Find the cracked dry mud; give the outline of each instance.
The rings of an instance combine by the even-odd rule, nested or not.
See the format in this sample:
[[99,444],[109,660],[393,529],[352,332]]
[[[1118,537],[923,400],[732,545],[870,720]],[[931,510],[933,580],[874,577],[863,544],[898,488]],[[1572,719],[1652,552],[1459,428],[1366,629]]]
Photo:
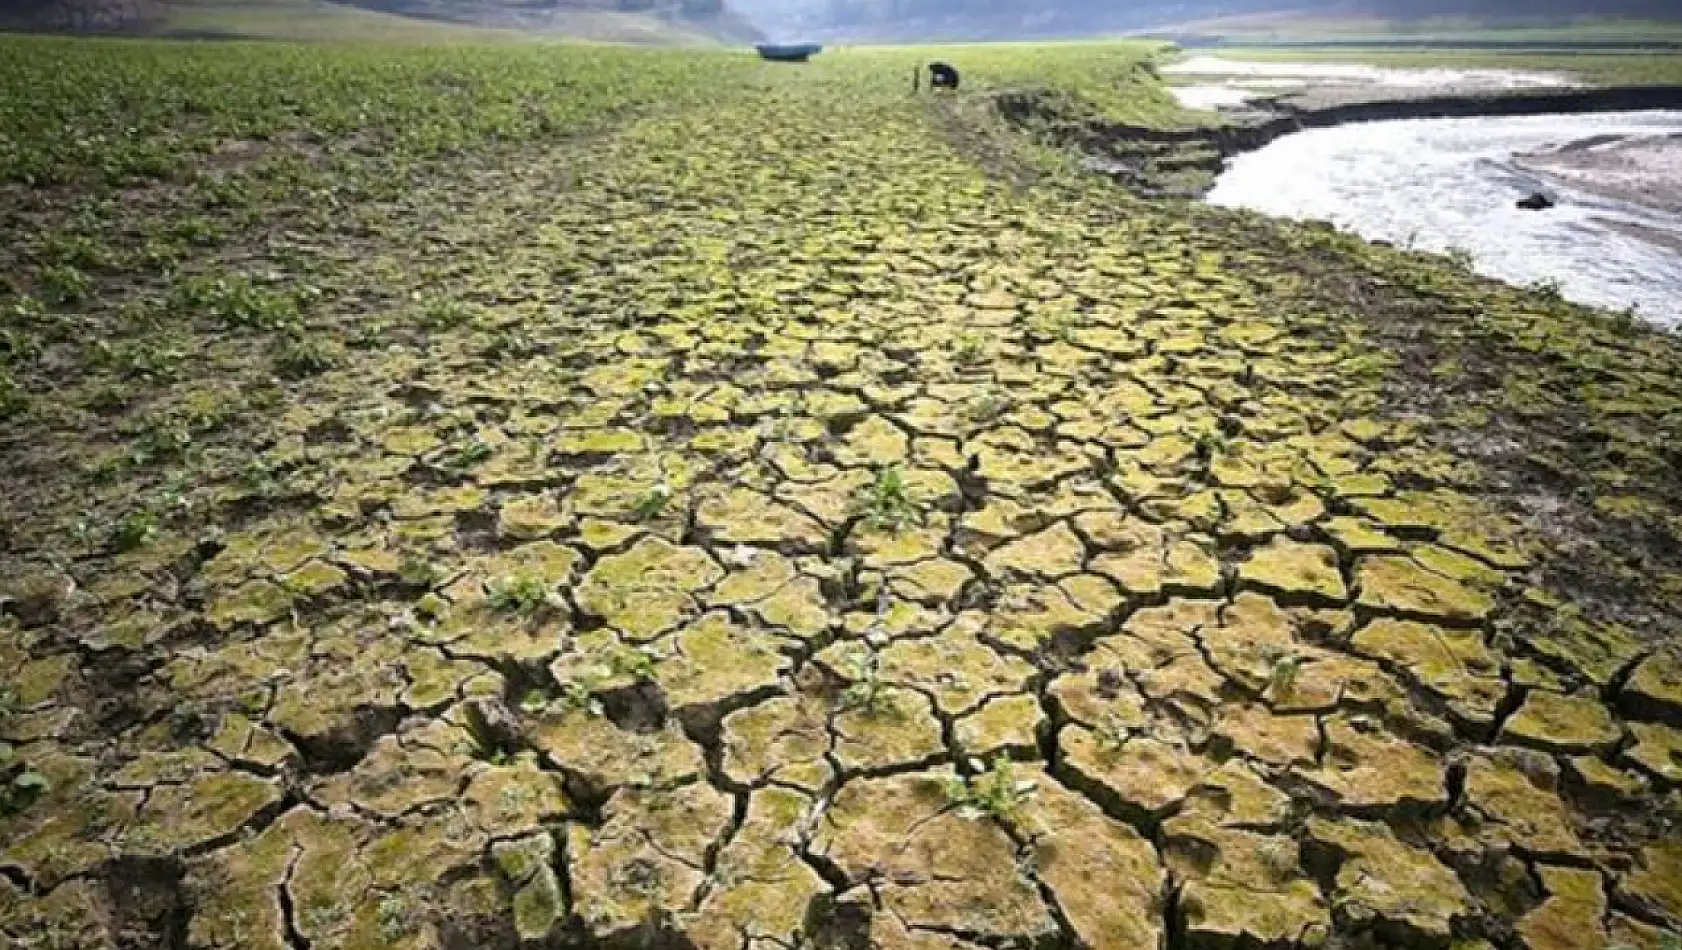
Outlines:
[[[1398,946],[1653,947],[1682,921],[1682,852],[1672,791],[1682,779],[1682,656],[1676,652],[1677,577],[1662,559],[1626,567],[1648,600],[1607,605],[1620,587],[1579,585],[1595,540],[1620,537],[1591,513],[1541,522],[1494,455],[1456,448],[1465,427],[1411,400],[1391,321],[1328,296],[1340,279],[1429,302],[1443,284],[1520,339],[1596,353],[1590,402],[1624,398],[1618,425],[1676,426],[1678,348],[1657,336],[1628,346],[1585,316],[1394,254],[1292,244],[1270,225],[1182,205],[1141,203],[1078,177],[1022,189],[940,133],[966,117],[878,88],[874,70],[844,64],[726,82],[708,107],[656,112],[592,138],[528,148],[386,206],[337,272],[344,319],[322,332],[384,334],[221,441],[196,478],[206,506],[121,553],[75,541],[75,519],[156,484],[148,474],[90,490],[65,463],[108,449],[119,431],[13,422],[19,512],[1,568],[0,654],[13,700],[4,735],[52,790],[0,823],[0,942],[25,947],[351,948],[657,946],[704,950]],[[951,781],[1007,759],[1028,792],[994,816],[953,807]],[[441,287],[477,308],[468,326],[420,329],[404,314],[409,292]],[[1665,483],[1599,493],[1665,531]],[[913,513],[902,522],[872,516],[884,472],[898,475]],[[220,385],[208,374],[148,398],[180,406]]]

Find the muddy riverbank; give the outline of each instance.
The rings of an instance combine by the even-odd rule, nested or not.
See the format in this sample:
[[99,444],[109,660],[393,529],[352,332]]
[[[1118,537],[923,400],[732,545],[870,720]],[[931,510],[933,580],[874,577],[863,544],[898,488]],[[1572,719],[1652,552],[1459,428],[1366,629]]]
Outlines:
[[1572,142],[1565,145],[1515,155],[1515,166],[1570,187],[1615,200],[1640,205],[1665,214],[1682,215],[1682,132],[1649,136],[1597,136]]
[[1306,93],[1283,99],[1251,103],[1223,124],[1177,129],[1150,129],[1114,123],[1082,110],[1066,96],[1046,91],[1015,91],[998,96],[999,111],[1014,124],[1030,127],[1059,146],[1077,149],[1089,159],[1088,166],[1145,197],[1202,197],[1230,158],[1260,149],[1282,137],[1304,130],[1357,123],[1408,119],[1529,116],[1556,114],[1623,112],[1682,108],[1682,86],[1656,85],[1597,88],[1519,89],[1466,93],[1398,95],[1393,87],[1382,87],[1362,97],[1344,94],[1333,104],[1323,104],[1326,93]]
[[[1574,302],[1634,313],[1666,326],[1682,322],[1681,220],[1666,208],[1682,181],[1671,137],[1682,131],[1682,111],[1661,111],[1403,120],[1306,130],[1232,159],[1206,201],[1300,221],[1326,221],[1366,239],[1450,255],[1475,272],[1519,286],[1549,287]],[[1535,192],[1549,196],[1554,206],[1542,212],[1519,208],[1516,201]]]

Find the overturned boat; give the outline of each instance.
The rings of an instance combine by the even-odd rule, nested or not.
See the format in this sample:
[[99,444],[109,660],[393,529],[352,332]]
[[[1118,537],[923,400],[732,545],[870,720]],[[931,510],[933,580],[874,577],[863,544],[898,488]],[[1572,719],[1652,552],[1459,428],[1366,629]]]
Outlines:
[[805,62],[812,56],[822,51],[823,45],[815,43],[804,43],[802,44],[758,44],[754,47],[762,59],[770,61],[781,62]]

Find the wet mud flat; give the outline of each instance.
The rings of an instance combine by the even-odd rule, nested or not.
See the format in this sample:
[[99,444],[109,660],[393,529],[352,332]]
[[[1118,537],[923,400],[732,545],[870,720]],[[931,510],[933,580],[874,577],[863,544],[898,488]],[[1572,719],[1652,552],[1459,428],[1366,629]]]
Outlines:
[[1634,137],[1609,136],[1583,139],[1551,149],[1521,154],[1515,158],[1519,166],[1576,188],[1667,214],[1682,214],[1682,132],[1670,135]]

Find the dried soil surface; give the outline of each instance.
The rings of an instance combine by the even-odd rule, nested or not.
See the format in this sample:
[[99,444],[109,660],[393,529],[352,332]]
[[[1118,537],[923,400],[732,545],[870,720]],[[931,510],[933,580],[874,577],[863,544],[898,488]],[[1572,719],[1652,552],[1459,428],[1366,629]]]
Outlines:
[[[1457,272],[1446,262],[1176,201],[1142,202],[1031,149],[984,103],[912,101],[863,53],[805,69],[733,72],[704,104],[652,110],[599,131],[453,160],[397,191],[344,195],[323,219],[307,195],[268,208],[269,241],[230,241],[200,263],[252,273],[312,261],[321,295],[308,320],[336,357],[277,381],[256,331],[192,335],[192,370],[138,391],[125,409],[98,398],[113,374],[54,375],[52,342],[25,380],[46,406],[3,423],[7,513],[0,648],[10,702],[2,736],[51,790],[0,819],[0,943],[23,947],[359,948],[678,947],[708,950],[1303,947],[1654,947],[1682,923],[1682,653],[1678,653],[1682,347],[1666,336]],[[61,221],[72,205],[64,193],[21,188],[8,195],[10,221]],[[94,322],[159,284],[114,277],[81,312]]]

